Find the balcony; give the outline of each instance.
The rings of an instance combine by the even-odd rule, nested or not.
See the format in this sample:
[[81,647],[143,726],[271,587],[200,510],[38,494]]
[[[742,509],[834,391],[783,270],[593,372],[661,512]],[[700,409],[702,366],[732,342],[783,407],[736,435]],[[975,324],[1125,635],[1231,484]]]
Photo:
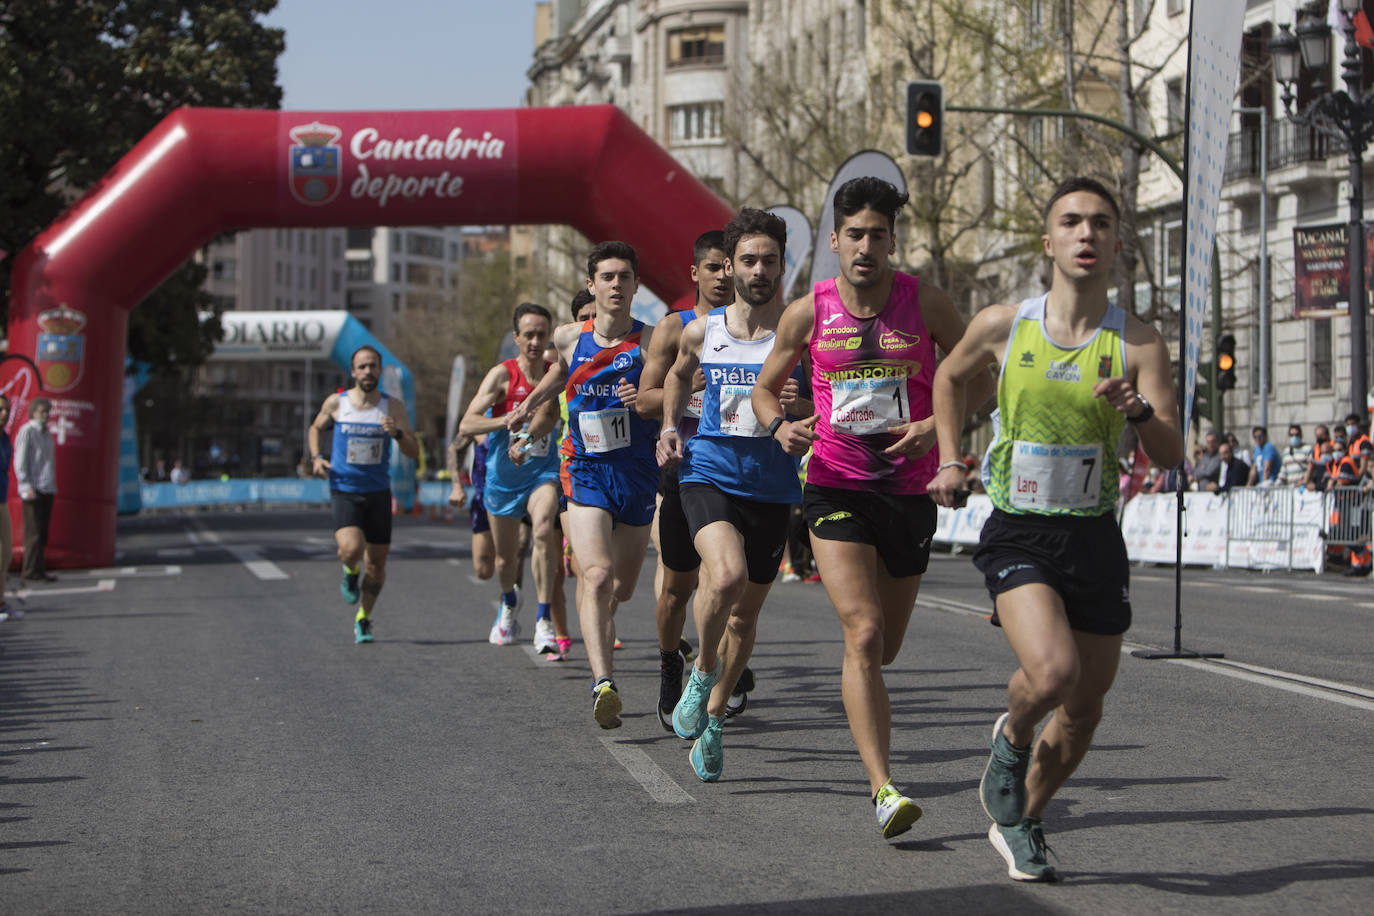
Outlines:
[[[1312,128],[1297,124],[1289,119],[1268,123],[1267,154],[1269,171],[1307,163],[1324,163],[1329,156],[1345,153],[1344,143],[1324,135]],[[1229,135],[1223,181],[1228,183],[1252,178],[1257,179],[1260,174],[1260,132],[1256,127]]]

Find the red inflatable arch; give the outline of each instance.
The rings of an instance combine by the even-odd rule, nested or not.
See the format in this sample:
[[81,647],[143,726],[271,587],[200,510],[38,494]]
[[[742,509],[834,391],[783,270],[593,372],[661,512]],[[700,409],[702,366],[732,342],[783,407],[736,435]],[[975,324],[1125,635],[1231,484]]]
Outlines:
[[[226,230],[261,227],[566,223],[593,240],[620,238],[638,249],[642,282],[667,302],[690,294],[690,249],[698,233],[728,221],[730,209],[614,106],[422,112],[288,112],[183,108],[172,114],[120,161],[101,183],[21,252],[14,265],[8,352],[33,359],[8,359],[0,367],[0,389],[14,401],[12,432],[23,422],[29,401],[42,394],[54,401],[58,488],[48,552],[49,565],[75,567],[110,564],[114,556],[120,399],[128,312],[199,247]],[[10,486],[10,509],[18,532],[18,496]]]

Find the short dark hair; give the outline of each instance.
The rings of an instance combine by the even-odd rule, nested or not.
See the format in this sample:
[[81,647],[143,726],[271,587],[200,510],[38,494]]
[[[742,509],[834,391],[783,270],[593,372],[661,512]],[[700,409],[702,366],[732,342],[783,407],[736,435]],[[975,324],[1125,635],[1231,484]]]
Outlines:
[[1353,421],[1355,425],[1361,425],[1361,417],[1356,413],[1352,412],[1345,417],[1345,422],[1349,423]]
[[878,211],[887,217],[890,229],[895,229],[896,214],[908,203],[909,196],[889,182],[875,177],[866,176],[852,179],[843,184],[836,192],[833,203],[834,226],[837,232],[845,218],[866,209]]
[[365,351],[370,352],[376,356],[380,367],[384,362],[382,355],[378,349],[370,345],[363,345],[356,349],[351,356],[349,366],[351,370],[354,366],[357,355]]
[[584,287],[576,292],[571,301],[571,314],[575,320],[585,305],[595,302],[595,296],[588,290]]
[[610,259],[618,259],[626,261],[630,264],[634,274],[638,276],[637,256],[635,250],[627,243],[620,241],[603,241],[595,246],[588,258],[587,265],[587,278],[594,278],[597,266],[600,262]]
[[751,235],[766,235],[772,237],[778,243],[780,255],[785,255],[787,229],[786,224],[780,217],[763,210],[752,208],[742,208],[725,227],[723,233],[724,245],[722,249],[732,260],[741,238]]
[[1088,192],[1103,198],[1109,205],[1118,223],[1120,219],[1120,209],[1114,196],[1105,185],[1094,179],[1084,176],[1075,176],[1064,180],[1057,186],[1044,207],[1042,218],[1044,222],[1048,222],[1051,210],[1057,201],[1070,194],[1078,192]]
[[1302,436],[1302,429],[1301,424],[1293,423],[1289,425],[1288,429],[1290,433],[1296,430],[1298,435]]
[[530,302],[523,302],[515,308],[513,315],[513,329],[518,332],[520,319],[528,314],[532,314],[540,316],[546,319],[552,328],[553,322],[552,314],[544,306]]
[[1257,433],[1262,433],[1267,439],[1268,435],[1267,427],[1259,425],[1252,426],[1252,436]]
[[40,397],[33,400],[30,404],[28,410],[28,415],[31,419],[39,408],[44,408],[51,410],[51,401],[45,397]]
[[708,230],[700,235],[695,241],[693,251],[693,264],[698,265],[711,251],[716,250],[726,252],[725,233],[720,230]]

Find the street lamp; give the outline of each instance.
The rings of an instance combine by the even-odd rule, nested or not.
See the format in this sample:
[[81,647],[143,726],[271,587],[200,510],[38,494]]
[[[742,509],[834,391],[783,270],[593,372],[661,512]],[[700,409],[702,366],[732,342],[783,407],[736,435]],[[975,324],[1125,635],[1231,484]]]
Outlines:
[[1360,51],[1355,39],[1354,15],[1361,9],[1362,0],[1338,0],[1345,36],[1345,53],[1341,71],[1346,90],[1329,91],[1320,77],[1312,84],[1317,96],[1300,112],[1295,114],[1292,88],[1302,68],[1324,75],[1330,63],[1330,26],[1310,10],[1303,13],[1293,31],[1284,23],[1269,44],[1276,80],[1282,85],[1285,110],[1295,123],[1311,127],[1346,144],[1350,169],[1349,226],[1349,306],[1352,360],[1352,410],[1363,417],[1366,413],[1368,388],[1366,318],[1368,309],[1365,276],[1363,153],[1374,132],[1374,93],[1364,93]]

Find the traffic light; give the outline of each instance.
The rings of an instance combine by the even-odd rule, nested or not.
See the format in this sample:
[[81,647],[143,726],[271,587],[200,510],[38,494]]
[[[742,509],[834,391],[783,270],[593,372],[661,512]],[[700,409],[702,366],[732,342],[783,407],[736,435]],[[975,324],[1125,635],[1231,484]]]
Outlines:
[[937,157],[941,155],[944,123],[944,108],[942,83],[935,81],[913,81],[908,83],[907,91],[906,150],[910,155]]
[[1235,337],[1230,334],[1224,334],[1216,341],[1215,370],[1216,386],[1219,392],[1235,388],[1237,380],[1235,370]]

